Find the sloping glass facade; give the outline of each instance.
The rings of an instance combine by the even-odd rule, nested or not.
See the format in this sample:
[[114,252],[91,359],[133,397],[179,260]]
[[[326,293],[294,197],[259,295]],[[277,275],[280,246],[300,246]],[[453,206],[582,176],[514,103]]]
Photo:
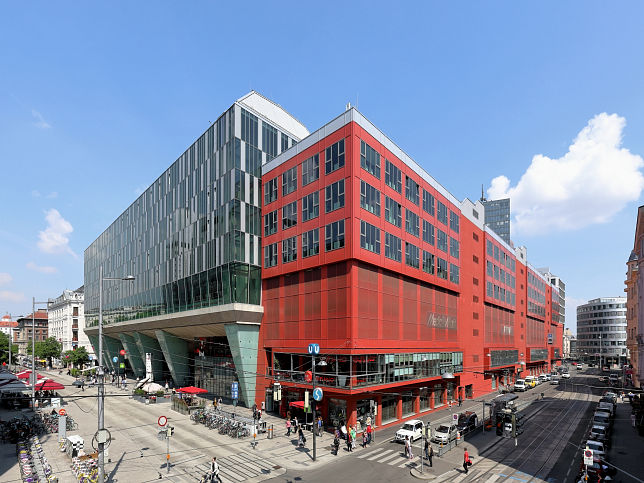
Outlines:
[[98,317],[98,266],[103,265],[105,277],[136,276],[132,283],[104,284],[104,324],[232,303],[260,304],[261,166],[276,154],[276,144],[261,134],[279,132],[283,150],[296,142],[277,128],[235,103],[204,133],[130,206],[85,251],[85,296],[87,327],[96,326]]

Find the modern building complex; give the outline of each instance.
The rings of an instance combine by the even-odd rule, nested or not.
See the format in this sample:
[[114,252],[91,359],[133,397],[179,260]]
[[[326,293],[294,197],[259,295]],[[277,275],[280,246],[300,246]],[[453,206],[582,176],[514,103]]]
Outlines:
[[485,218],[484,223],[492,229],[497,234],[501,237],[506,244],[511,245],[511,229],[510,231],[511,223],[510,218],[511,214],[509,198],[496,200],[487,200],[482,197],[481,201],[485,209]]
[[561,278],[551,273],[549,268],[540,268],[539,271],[550,283],[556,290],[558,294],[559,300],[558,299],[559,309],[558,313],[559,319],[559,323],[565,326],[565,283],[561,279]]
[[[561,360],[563,337],[559,289],[528,262],[526,248],[515,248],[487,225],[484,204],[456,198],[353,107],[311,134],[287,112],[254,92],[239,100],[85,251],[86,312],[90,339],[96,347],[99,265],[107,277],[136,276],[136,282],[108,281],[104,282],[105,364],[124,347],[132,370],[141,376],[148,357],[154,378],[172,378],[175,384],[193,383],[221,397],[231,397],[230,382],[239,381],[239,397],[246,405],[265,403],[268,411],[282,412],[302,406],[313,380],[325,393],[318,407],[326,424],[362,422],[371,415],[379,426],[437,408],[459,397],[476,398],[513,382],[517,376],[542,373]],[[314,358],[307,351],[310,344],[318,344],[320,351]]]
[[644,293],[644,280],[640,275],[640,266],[644,261],[644,206],[640,206],[638,210],[635,234],[634,246],[627,262],[626,284],[625,291],[627,295],[626,307],[627,329],[627,336],[626,343],[630,354],[631,374],[632,383],[636,387],[641,387],[644,380],[644,328],[644,305],[639,303],[639,294]]
[[35,325],[35,342],[47,340],[48,334],[48,313],[44,310],[36,310],[36,313],[17,318],[17,326],[15,332],[14,331],[15,337],[14,343],[18,344],[18,353],[21,355],[27,355],[27,346],[31,347],[32,341],[32,326]]
[[85,250],[85,310],[89,340],[97,348],[99,296],[99,266],[103,267],[105,277],[135,276],[135,282],[105,281],[103,294],[105,363],[111,367],[113,358],[124,347],[130,367],[139,376],[145,376],[147,358],[154,379],[162,383],[168,379],[178,385],[191,382],[222,396],[230,396],[231,381],[238,380],[241,400],[250,405],[255,398],[254,394],[259,326],[263,312],[261,301],[261,166],[309,134],[306,128],[282,108],[256,93],[252,92],[237,101],[214,123],[129,207]]
[[584,361],[589,362],[600,363],[604,366],[615,364],[620,365],[627,362],[628,358],[626,343],[626,297],[605,297],[591,300],[587,303],[577,307],[577,345],[578,357]]
[[576,337],[572,333],[570,329],[566,328],[563,335],[563,359],[572,359],[577,357],[577,344]]
[[61,343],[63,352],[74,349],[78,347],[85,347],[91,358],[93,358],[93,349],[84,331],[85,327],[84,306],[84,286],[76,290],[64,290],[62,294],[58,297],[50,300],[49,309],[49,319],[48,323],[49,337],[53,337]]

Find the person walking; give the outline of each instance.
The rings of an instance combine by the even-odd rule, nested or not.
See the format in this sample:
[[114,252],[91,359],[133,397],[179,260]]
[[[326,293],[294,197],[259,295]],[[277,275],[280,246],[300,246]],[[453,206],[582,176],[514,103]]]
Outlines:
[[469,473],[468,472],[468,468],[472,463],[468,452],[466,447],[464,447],[464,453],[463,466],[465,474]]
[[409,446],[410,448],[409,437],[407,436],[405,436],[404,447],[404,454],[407,459],[409,455]]
[[219,474],[220,470],[219,466],[216,460],[216,457],[213,457],[211,462],[210,469],[210,479],[211,483],[213,483],[216,481],[221,481]]
[[355,427],[356,426],[351,426],[350,432],[351,434],[352,445],[352,449],[355,449],[357,442],[357,433]]
[[367,426],[366,430],[367,434],[367,444],[370,444],[372,439],[372,427],[370,423]]
[[433,463],[432,460],[434,453],[433,448],[430,443],[428,438],[425,438],[425,455],[429,463],[429,467],[433,467]]
[[339,439],[339,431],[336,430],[334,439],[333,444],[333,445],[335,452],[336,457],[338,454],[340,442]]
[[322,417],[320,416],[318,416],[317,425],[317,436],[320,437],[322,436],[322,428],[323,424]]
[[347,448],[348,452],[352,452],[352,448],[351,433],[350,431],[347,431],[346,436]]
[[365,429],[362,434],[362,447],[365,448],[366,448],[368,440],[367,433]]
[[304,447],[306,442],[306,439],[303,433],[302,427],[300,427],[298,431],[298,446],[300,447]]
[[291,435],[291,423],[290,419],[287,419],[286,422],[287,433],[286,435],[287,437]]
[[411,437],[408,441],[408,456],[411,461],[414,458],[413,453],[413,447]]
[[463,400],[462,395],[459,394],[458,399],[458,406],[461,407],[462,405]]

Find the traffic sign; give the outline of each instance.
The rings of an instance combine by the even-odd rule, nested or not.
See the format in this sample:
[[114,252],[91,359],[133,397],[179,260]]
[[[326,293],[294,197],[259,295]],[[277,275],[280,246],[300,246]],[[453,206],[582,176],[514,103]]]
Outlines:
[[457,414],[452,414],[453,423],[456,424],[458,423],[458,419],[459,415]]
[[66,414],[66,410],[64,409],[60,409],[59,411],[59,415],[61,416],[65,416]]
[[320,348],[319,344],[313,343],[312,343],[308,345],[308,353],[312,355],[315,355],[319,354],[320,350]]
[[318,387],[313,390],[313,396],[314,400],[319,402],[320,401],[323,399],[323,389]]
[[119,353],[120,355],[125,356],[126,352],[124,349],[121,349]]
[[158,419],[158,425],[162,427],[166,425],[167,423],[167,417],[162,415]]
[[584,464],[587,465],[592,465],[593,463],[593,450],[586,448],[584,451]]
[[118,357],[114,356],[112,359],[114,363],[118,362]]

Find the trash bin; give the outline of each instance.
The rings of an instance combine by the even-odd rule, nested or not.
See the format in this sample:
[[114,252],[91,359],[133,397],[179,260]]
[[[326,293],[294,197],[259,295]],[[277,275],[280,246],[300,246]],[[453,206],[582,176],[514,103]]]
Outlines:
[[273,424],[272,424],[268,427],[267,434],[267,438],[269,439],[273,439]]

